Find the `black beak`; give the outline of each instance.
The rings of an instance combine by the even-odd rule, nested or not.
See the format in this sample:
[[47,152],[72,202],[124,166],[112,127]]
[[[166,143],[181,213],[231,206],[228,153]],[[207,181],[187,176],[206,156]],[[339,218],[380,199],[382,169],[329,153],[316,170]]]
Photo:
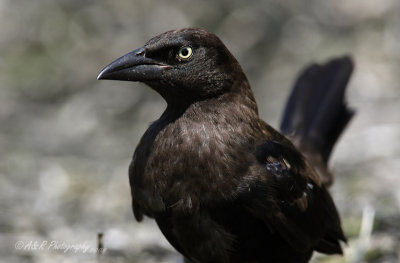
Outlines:
[[162,79],[163,73],[165,70],[171,68],[171,66],[161,63],[149,58],[146,58],[145,48],[142,47],[131,52],[117,59],[106,66],[100,73],[97,78],[98,80],[103,79],[113,80],[134,81],[149,81],[158,80]]

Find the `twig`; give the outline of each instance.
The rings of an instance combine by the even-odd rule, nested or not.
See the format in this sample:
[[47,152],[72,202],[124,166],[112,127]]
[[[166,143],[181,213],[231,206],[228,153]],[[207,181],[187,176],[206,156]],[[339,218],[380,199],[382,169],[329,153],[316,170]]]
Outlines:
[[372,233],[373,225],[375,214],[375,210],[372,206],[368,205],[363,209],[363,214],[360,232],[354,257],[351,263],[361,263],[365,255],[365,253],[369,245],[371,233]]

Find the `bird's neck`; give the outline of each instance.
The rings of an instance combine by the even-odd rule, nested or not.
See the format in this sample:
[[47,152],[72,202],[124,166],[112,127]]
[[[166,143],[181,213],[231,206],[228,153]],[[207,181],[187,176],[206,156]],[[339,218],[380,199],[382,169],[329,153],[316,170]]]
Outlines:
[[159,121],[170,123],[174,122],[178,119],[183,118],[189,121],[200,122],[205,122],[212,118],[228,119],[232,117],[251,120],[251,119],[258,118],[258,112],[257,105],[251,92],[248,94],[243,94],[235,93],[223,94],[219,96],[189,103],[169,103],[166,109],[160,118]]
[[249,84],[245,76],[240,80],[234,80],[228,92],[225,92],[211,97],[194,100],[190,99],[178,100],[179,99],[171,100],[167,100],[167,107],[160,119],[164,122],[172,122],[183,116],[191,119],[204,118],[199,121],[202,121],[209,116],[217,114],[220,118],[222,115],[231,115],[236,113],[240,115],[248,115],[247,118],[258,118],[258,110],[257,105]]

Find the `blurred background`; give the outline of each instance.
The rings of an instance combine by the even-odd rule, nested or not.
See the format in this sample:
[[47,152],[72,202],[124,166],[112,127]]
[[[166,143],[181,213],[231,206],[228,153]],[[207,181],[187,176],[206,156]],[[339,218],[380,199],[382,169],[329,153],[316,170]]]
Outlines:
[[[104,66],[116,58],[144,44],[148,39],[167,30],[185,27],[202,27],[217,34],[240,62],[252,85],[262,118],[277,128],[286,98],[299,71],[311,62],[324,62],[333,57],[349,53],[353,56],[356,67],[347,92],[348,104],[358,111],[333,153],[331,165],[337,180],[331,190],[343,220],[344,229],[350,240],[345,257],[315,257],[313,262],[356,262],[360,252],[365,251],[359,262],[400,262],[400,2],[395,0],[344,0],[332,1],[324,0],[190,1],[64,0],[1,0],[0,6],[0,262],[182,262],[151,220],[147,219],[141,224],[135,222],[131,210],[127,171],[134,148],[150,122],[158,118],[166,105],[160,96],[142,84],[125,82],[96,81],[96,76]],[[359,238],[363,212],[376,211],[371,235],[366,226],[361,242]],[[96,254],[97,235],[104,232],[103,244],[106,250],[99,258]]]

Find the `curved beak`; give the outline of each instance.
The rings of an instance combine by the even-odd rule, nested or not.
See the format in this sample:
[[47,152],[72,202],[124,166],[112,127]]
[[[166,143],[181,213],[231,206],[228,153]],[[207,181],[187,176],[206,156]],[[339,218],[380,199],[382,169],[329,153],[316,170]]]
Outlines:
[[142,47],[126,54],[107,65],[99,74],[97,78],[98,80],[105,79],[111,80],[134,81],[147,81],[158,80],[162,79],[163,73],[166,69],[171,68],[171,66],[158,62],[145,56],[145,49],[146,48]]

